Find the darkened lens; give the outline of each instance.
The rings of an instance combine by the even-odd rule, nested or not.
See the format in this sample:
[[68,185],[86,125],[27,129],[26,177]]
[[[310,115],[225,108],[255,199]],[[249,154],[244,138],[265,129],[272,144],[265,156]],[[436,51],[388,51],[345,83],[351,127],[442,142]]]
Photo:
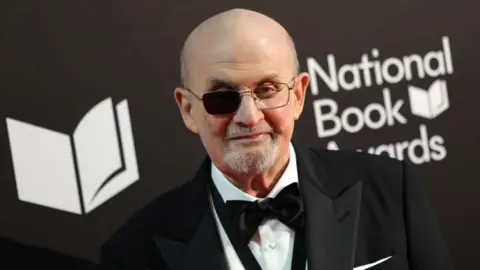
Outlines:
[[240,101],[240,93],[236,91],[217,91],[219,92],[212,91],[214,92],[209,92],[203,95],[203,101],[206,111],[210,114],[216,115],[221,114],[227,114],[234,113],[238,108]]

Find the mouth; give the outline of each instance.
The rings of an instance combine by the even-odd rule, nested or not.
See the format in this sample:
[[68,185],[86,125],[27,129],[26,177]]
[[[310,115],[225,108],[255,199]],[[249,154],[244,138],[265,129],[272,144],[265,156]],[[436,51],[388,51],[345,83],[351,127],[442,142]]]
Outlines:
[[255,140],[262,139],[267,136],[271,134],[267,132],[260,132],[258,133],[246,134],[238,135],[231,137],[230,140],[251,140]]

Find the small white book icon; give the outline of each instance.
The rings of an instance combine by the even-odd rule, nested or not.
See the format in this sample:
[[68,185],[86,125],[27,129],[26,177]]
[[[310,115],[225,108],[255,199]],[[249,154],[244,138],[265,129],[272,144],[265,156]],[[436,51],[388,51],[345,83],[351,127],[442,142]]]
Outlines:
[[139,175],[129,111],[126,99],[117,104],[114,109],[111,98],[107,98],[92,108],[78,124],[72,136],[54,131],[10,118],[6,119],[18,195],[20,200],[77,214],[82,214],[90,212],[138,180]]
[[430,85],[429,90],[427,90],[413,86],[409,86],[408,88],[410,103],[410,107],[413,114],[424,118],[431,119],[436,117],[449,108],[449,100],[446,82],[445,80],[438,79]]

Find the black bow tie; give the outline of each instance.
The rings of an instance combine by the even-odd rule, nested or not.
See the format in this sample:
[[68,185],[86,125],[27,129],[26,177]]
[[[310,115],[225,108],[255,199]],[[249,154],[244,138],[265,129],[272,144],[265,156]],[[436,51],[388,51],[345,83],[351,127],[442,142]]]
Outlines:
[[293,229],[299,229],[303,228],[304,222],[304,206],[297,183],[293,183],[286,187],[274,198],[267,198],[261,201],[256,201],[252,202],[246,201],[228,201],[226,204],[227,209],[242,235],[246,243],[248,243],[257,230],[263,219],[268,218],[272,218],[277,219]]

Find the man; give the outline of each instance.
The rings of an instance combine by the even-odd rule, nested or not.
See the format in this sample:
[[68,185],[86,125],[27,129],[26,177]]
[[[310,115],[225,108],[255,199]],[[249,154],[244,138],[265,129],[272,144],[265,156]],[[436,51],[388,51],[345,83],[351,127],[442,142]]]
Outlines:
[[187,38],[182,53],[182,87],[175,89],[174,96],[186,126],[191,131],[199,135],[208,156],[193,180],[155,200],[126,223],[102,248],[103,265],[111,269],[305,269],[333,270],[362,269],[394,270],[401,269],[430,270],[452,269],[446,246],[426,198],[404,162],[372,155],[350,152],[305,149],[291,141],[295,122],[302,113],[309,76],[305,73],[299,73],[294,45],[286,30],[271,18],[249,10],[235,9],[214,16],[201,24]]

